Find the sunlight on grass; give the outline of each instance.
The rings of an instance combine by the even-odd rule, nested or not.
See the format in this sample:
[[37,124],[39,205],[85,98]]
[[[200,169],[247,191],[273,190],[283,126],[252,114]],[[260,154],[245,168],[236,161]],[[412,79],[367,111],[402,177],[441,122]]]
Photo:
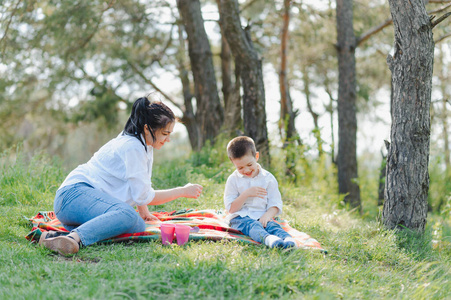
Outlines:
[[[58,162],[41,155],[30,158],[21,157],[20,153],[14,158],[6,153],[0,157],[1,176],[0,181],[0,261],[0,299],[60,298],[85,299],[273,299],[392,299],[443,299],[451,297],[450,263],[451,259],[450,243],[451,229],[450,220],[443,215],[431,215],[424,235],[386,230],[381,226],[376,210],[363,217],[346,209],[342,204],[343,198],[336,193],[336,186],[332,181],[334,169],[323,162],[311,161],[300,166],[312,168],[299,173],[311,177],[294,185],[277,166],[273,171],[277,174],[284,203],[284,217],[293,227],[310,235],[319,241],[329,254],[305,250],[285,251],[235,242],[190,241],[186,246],[163,246],[159,240],[146,243],[122,243],[94,245],[83,249],[74,257],[61,257],[30,243],[23,237],[31,230],[25,217],[30,217],[42,210],[52,210],[54,193],[67,173]],[[205,190],[199,199],[183,199],[157,206],[151,209],[169,211],[188,208],[223,210],[223,194],[224,184],[233,167],[224,155],[220,154],[223,144],[214,148],[209,148],[189,158],[155,163],[153,182],[156,188],[164,189],[192,182],[202,184]],[[212,149],[219,149],[216,156],[212,157]]]

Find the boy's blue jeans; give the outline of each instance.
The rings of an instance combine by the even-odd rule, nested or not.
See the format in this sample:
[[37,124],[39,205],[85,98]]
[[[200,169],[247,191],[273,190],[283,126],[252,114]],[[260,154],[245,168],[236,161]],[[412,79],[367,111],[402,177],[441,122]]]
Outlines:
[[133,207],[85,183],[77,183],[72,185],[64,187],[56,192],[54,204],[54,210],[57,217],[67,230],[76,232],[81,239],[82,244],[86,246],[102,240],[126,233],[134,233],[144,231],[146,227],[144,221]]
[[265,244],[265,238],[269,235],[275,235],[283,239],[291,236],[285,231],[282,228],[279,224],[273,221],[268,222],[266,228],[257,220],[255,220],[247,216],[243,217],[237,216],[230,221],[230,226],[234,229],[238,230],[242,232],[246,235],[250,237],[255,241]]

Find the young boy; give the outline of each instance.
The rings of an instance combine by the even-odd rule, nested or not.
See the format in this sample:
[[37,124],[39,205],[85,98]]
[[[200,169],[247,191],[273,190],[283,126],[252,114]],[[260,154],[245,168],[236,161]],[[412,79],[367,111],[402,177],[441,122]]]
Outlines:
[[280,225],[273,221],[273,217],[282,213],[282,202],[277,181],[271,173],[263,169],[257,162],[259,158],[259,154],[256,150],[254,142],[251,138],[245,136],[241,136],[233,139],[229,142],[227,148],[228,156],[237,169],[229,176],[225,187],[224,200],[225,207],[229,213],[230,225],[231,227],[240,231],[254,240],[264,244],[272,248],[289,248],[295,246],[295,240],[286,232],[282,229]]

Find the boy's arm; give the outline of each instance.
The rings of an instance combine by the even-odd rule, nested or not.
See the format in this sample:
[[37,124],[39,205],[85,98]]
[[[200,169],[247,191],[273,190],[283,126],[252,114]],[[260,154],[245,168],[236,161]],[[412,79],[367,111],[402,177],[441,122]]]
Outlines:
[[268,195],[268,201],[267,206],[268,208],[264,215],[259,219],[260,223],[265,227],[266,227],[268,222],[272,220],[275,216],[279,215],[282,211],[282,206],[283,206],[280,192],[278,188],[278,183],[275,177],[271,175],[271,179],[267,187]]
[[263,198],[267,195],[266,189],[265,189],[261,187],[251,187],[238,196],[231,204],[229,211],[229,213],[233,213],[239,211],[247,199],[247,198],[252,197],[258,197]]
[[240,194],[237,188],[236,183],[236,178],[231,175],[228,179],[225,186],[224,197],[224,202],[226,210],[230,213],[234,213],[240,210],[248,197],[259,197],[263,198],[267,193],[265,189],[257,187],[252,187]]
[[273,206],[269,208],[261,218],[260,216],[259,222],[264,226],[262,227],[266,227],[268,222],[272,220],[278,213],[279,212],[279,208]]
[[279,208],[275,216],[282,214],[283,206],[281,194],[278,188],[278,183],[275,177],[271,175],[271,179],[268,184],[267,189],[268,195],[268,199],[267,208],[275,207]]

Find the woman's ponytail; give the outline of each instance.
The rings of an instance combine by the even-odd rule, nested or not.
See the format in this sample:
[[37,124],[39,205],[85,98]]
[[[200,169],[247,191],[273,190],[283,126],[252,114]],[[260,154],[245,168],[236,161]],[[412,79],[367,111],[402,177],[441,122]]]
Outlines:
[[167,124],[175,121],[175,117],[171,109],[161,102],[153,102],[151,103],[147,97],[141,97],[134,102],[129,119],[128,119],[124,128],[123,134],[132,135],[139,139],[146,149],[148,148],[142,140],[141,136],[144,132],[145,125],[147,125],[153,140],[155,141],[154,131],[166,127]]

